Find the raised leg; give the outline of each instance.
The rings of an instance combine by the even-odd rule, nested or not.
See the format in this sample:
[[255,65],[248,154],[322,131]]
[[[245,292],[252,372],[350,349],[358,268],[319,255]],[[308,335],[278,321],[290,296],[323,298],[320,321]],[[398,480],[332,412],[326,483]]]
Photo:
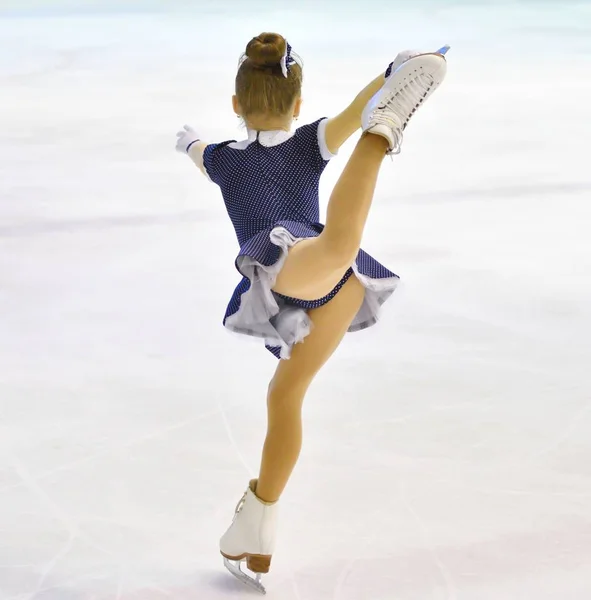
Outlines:
[[325,229],[319,237],[302,241],[292,248],[273,288],[278,293],[306,300],[318,299],[328,294],[336,285],[353,262],[359,249],[363,232],[372,202],[379,171],[388,146],[387,140],[379,135],[363,134],[339,179],[331,195],[328,206]]
[[402,133],[411,118],[441,83],[446,73],[446,61],[442,55],[436,53],[412,57],[401,64],[387,79],[382,89],[371,100],[362,114],[362,126],[364,133],[357,145],[330,198],[325,229],[317,238],[302,241],[291,249],[275,283],[274,290],[284,295],[307,300],[313,300],[324,296],[331,291],[354,260],[357,254],[373,197],[379,169],[386,152],[399,153],[402,140]]

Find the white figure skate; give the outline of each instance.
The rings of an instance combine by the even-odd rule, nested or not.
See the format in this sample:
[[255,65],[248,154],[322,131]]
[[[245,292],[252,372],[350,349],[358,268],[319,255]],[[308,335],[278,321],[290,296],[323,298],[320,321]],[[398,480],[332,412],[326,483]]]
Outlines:
[[362,127],[363,131],[383,136],[389,142],[388,154],[399,154],[403,138],[403,132],[412,116],[439,86],[445,77],[447,64],[444,56],[450,47],[445,46],[433,53],[419,53],[410,50],[399,54],[388,70],[390,72],[382,88],[369,102],[362,114]]
[[[229,571],[242,582],[264,595],[266,591],[261,582],[261,574],[268,573],[275,546],[277,521],[277,503],[267,503],[259,499],[255,493],[257,480],[252,480],[248,488],[236,508],[233,522],[220,541],[220,551],[224,559],[224,564]],[[251,572],[256,575],[253,577],[241,570],[241,566],[244,561]]]

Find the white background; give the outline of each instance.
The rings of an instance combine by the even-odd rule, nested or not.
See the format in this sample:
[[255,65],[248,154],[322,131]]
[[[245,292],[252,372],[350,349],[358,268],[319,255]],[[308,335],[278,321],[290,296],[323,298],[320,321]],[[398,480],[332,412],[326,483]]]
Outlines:
[[[305,60],[304,123],[340,110],[405,47],[433,49],[450,42],[448,79],[408,127],[402,155],[384,164],[363,247],[402,277],[402,286],[386,304],[377,327],[348,336],[306,399],[305,442],[301,460],[283,499],[279,545],[266,583],[271,600],[587,600],[591,595],[591,120],[591,11],[589,2],[440,2],[146,2],[102,3],[46,2],[0,2],[0,600],[216,600],[251,596],[223,570],[217,544],[251,475],[256,475],[265,428],[265,390],[277,361],[258,343],[231,335],[220,326],[226,303],[239,278],[232,263],[238,248],[218,190],[174,149],[176,130],[188,121],[212,141],[244,137],[229,104],[237,60],[249,39],[264,30],[281,31]],[[328,168],[322,182],[322,207],[352,148],[353,139]]]

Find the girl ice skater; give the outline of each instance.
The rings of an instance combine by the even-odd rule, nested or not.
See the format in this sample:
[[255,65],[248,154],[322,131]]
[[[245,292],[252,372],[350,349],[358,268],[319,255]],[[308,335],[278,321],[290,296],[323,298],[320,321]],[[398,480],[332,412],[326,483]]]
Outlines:
[[[358,331],[376,323],[379,308],[395,289],[399,278],[359,248],[380,168],[385,155],[399,153],[405,127],[416,111],[442,82],[446,72],[445,47],[434,53],[401,52],[387,70],[370,83],[341,114],[291,130],[292,121],[298,117],[301,105],[302,63],[282,36],[265,32],[249,41],[237,71],[233,109],[246,122],[248,139],[208,144],[189,126],[177,134],[177,150],[187,154],[210,180],[219,186],[240,246],[235,265],[242,277],[227,307],[223,323],[229,330],[264,339],[266,347],[280,360],[267,390],[268,427],[258,479],[252,480],[237,508],[233,521],[219,543],[226,566],[238,577],[264,593],[259,574],[268,572],[275,546],[278,502],[298,459],[302,441],[301,411],[303,399],[312,380],[340,343],[347,331]],[[361,127],[362,135],[330,197],[325,225],[319,223],[319,179],[328,162],[351,135]],[[243,560],[256,579],[239,570]]]

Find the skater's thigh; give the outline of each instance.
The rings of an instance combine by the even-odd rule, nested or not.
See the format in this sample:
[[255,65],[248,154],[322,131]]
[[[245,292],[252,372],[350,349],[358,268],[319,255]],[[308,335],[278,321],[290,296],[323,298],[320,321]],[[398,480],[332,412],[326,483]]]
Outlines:
[[274,291],[283,295],[304,300],[316,300],[322,298],[330,293],[340,281],[350,265],[346,259],[342,260],[326,245],[324,235],[304,240],[298,243],[289,250],[287,257],[273,287]]
[[334,298],[326,304],[308,312],[312,325],[311,332],[303,341],[293,346],[290,359],[280,361],[273,379],[273,385],[285,386],[285,390],[301,387],[305,390],[317,373],[334,352],[342,340],[359,309],[364,299],[365,290],[357,278],[352,276]]

